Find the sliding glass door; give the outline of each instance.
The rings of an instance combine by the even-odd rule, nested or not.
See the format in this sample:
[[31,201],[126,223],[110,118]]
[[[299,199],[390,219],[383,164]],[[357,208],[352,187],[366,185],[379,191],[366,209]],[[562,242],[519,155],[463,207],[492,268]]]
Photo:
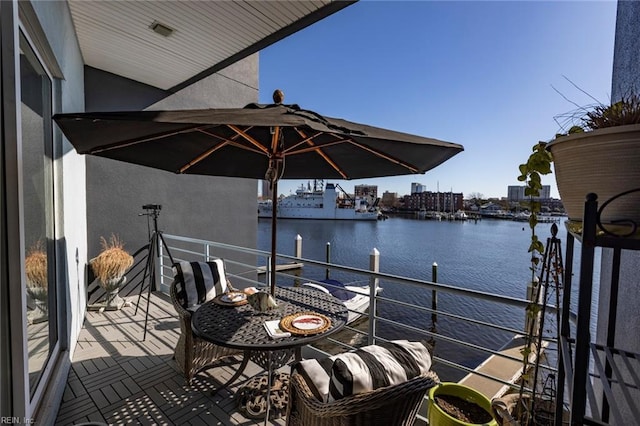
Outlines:
[[58,341],[57,312],[56,258],[55,247],[54,163],[52,129],[52,80],[47,74],[36,53],[31,47],[26,36],[20,33],[20,117],[22,168],[22,182],[21,189],[24,209],[22,214],[24,239],[26,281],[23,285],[26,302],[26,321],[28,360],[29,389],[32,400],[35,396],[39,383],[46,375],[47,364],[55,350]]

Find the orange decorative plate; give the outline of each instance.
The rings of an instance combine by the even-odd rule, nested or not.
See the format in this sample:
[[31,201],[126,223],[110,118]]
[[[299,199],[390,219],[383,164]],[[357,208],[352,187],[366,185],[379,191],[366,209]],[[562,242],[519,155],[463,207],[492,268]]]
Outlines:
[[313,312],[301,312],[284,317],[280,323],[280,328],[295,335],[310,335],[322,333],[331,327],[331,320],[324,315]]

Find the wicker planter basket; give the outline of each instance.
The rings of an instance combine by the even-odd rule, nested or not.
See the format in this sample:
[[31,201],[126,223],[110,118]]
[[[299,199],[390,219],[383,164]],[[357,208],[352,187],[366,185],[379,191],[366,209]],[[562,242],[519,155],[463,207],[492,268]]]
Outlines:
[[[570,220],[582,221],[585,200],[587,194],[592,192],[598,194],[599,206],[617,195],[630,190],[640,188],[640,125],[629,125],[602,129],[560,137],[549,143],[547,148],[553,155],[556,180],[561,198]],[[640,192],[634,192],[613,201],[602,211],[601,224],[614,223],[618,221],[633,221],[640,225]]]

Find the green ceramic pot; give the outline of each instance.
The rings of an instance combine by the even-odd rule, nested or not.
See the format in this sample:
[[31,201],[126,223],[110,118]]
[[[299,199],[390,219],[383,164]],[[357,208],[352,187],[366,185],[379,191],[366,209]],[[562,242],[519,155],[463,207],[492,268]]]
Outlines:
[[[491,413],[491,401],[481,393],[467,386],[456,383],[444,382],[430,389],[429,393],[428,410],[429,426],[448,426],[475,425],[498,426],[498,424]],[[491,421],[487,423],[468,423],[457,419],[448,414],[439,407],[435,402],[435,397],[440,395],[448,395],[457,397],[476,404],[486,411],[491,417]]]

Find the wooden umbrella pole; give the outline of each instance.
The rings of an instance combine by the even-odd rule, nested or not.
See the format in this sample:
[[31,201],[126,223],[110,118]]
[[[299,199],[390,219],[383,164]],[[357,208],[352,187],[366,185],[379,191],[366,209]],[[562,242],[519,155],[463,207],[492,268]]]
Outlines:
[[[281,173],[278,154],[281,153],[281,135],[279,126],[274,126],[271,130],[272,137],[269,162],[269,166],[265,177],[270,182],[270,186],[272,193],[272,209],[271,232],[272,230],[271,243],[270,274],[270,292],[273,298],[275,298],[276,277],[276,237],[277,215],[277,199],[278,195],[277,184]],[[281,104],[284,98],[284,94],[279,90],[275,90],[273,96],[274,103]]]

